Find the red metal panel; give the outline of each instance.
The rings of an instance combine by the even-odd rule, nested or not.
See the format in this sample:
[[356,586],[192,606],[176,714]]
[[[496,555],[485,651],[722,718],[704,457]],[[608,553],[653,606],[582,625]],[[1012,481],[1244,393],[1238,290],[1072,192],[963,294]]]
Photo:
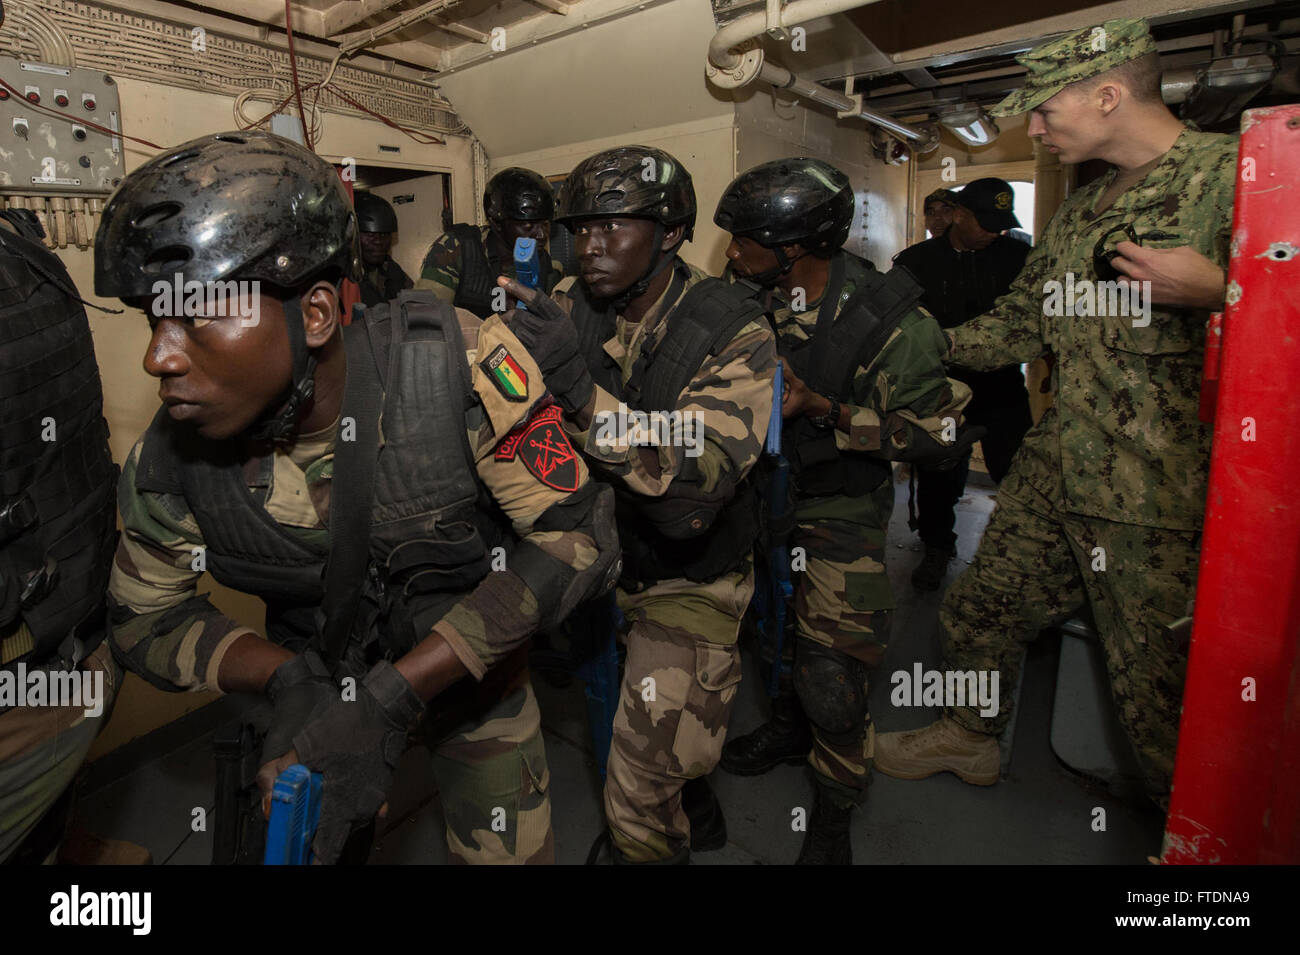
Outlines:
[[1229,276],[1207,506],[1192,639],[1172,796],[1162,859],[1169,863],[1270,863],[1300,861],[1300,711],[1297,638],[1300,629],[1300,340],[1300,215],[1300,105],[1248,111],[1243,118]]

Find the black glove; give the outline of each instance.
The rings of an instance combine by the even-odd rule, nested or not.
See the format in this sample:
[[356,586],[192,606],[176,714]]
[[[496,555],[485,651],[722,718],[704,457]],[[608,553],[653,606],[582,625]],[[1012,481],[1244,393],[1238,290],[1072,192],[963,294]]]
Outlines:
[[594,391],[594,384],[581,352],[576,329],[572,321],[552,299],[539,290],[516,287],[528,310],[515,310],[508,320],[509,327],[525,347],[541,369],[547,386],[567,414],[573,414],[584,408],[590,400]]
[[293,746],[292,739],[322,707],[339,698],[340,689],[330,678],[327,667],[315,651],[309,650],[279,665],[265,685],[266,694],[274,705],[274,713],[262,748],[259,766],[263,766],[288,752]]
[[[971,451],[972,446],[987,434],[987,427],[964,424],[959,427],[953,442],[949,444],[937,441],[925,430],[896,415],[888,415],[882,425],[881,453],[888,459],[913,463],[926,470],[951,470]],[[894,447],[890,436],[903,428],[907,428],[910,438],[908,447],[901,450]]]
[[386,800],[394,769],[406,746],[407,731],[425,707],[411,686],[390,663],[380,662],[361,680],[354,701],[346,701],[337,695],[330,705],[318,713],[293,740],[300,762],[312,770],[324,773],[320,819],[313,844],[316,860],[324,864],[335,863],[355,823],[371,821]]

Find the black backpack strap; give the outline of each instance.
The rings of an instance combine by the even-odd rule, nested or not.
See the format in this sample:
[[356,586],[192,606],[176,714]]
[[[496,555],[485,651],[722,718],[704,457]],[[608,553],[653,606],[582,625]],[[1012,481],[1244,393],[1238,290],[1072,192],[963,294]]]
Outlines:
[[872,270],[865,275],[835,321],[824,329],[823,322],[827,302],[833,290],[837,301],[840,289],[829,284],[815,335],[811,380],[815,390],[828,392],[840,400],[850,400],[853,377],[858,367],[871,365],[903,318],[919,301],[922,290],[904,269],[896,268],[885,274]]
[[[339,436],[335,445],[329,518],[330,546],[322,608],[324,619],[320,643],[322,655],[331,668],[342,660],[351,634],[367,572],[374,478],[379,448],[379,417],[384,397],[379,367],[367,329],[370,318],[358,316],[344,329],[347,369],[343,411],[355,421],[355,441],[342,441],[344,418],[340,422]],[[389,307],[386,303],[371,310],[371,315]]]
[[612,308],[599,309],[593,304],[580,280],[576,279],[567,293],[574,304],[570,314],[578,333],[580,351],[595,382],[616,397],[621,397],[623,390],[621,371],[615,362],[604,350],[603,346],[614,334],[616,318]]
[[492,313],[491,298],[495,285],[496,274],[491,267],[480,230],[472,225],[461,223],[452,226],[449,231],[457,241],[461,255],[461,268],[454,303],[458,307],[464,308],[485,319]]
[[626,386],[629,404],[645,411],[673,411],[682,392],[699,371],[708,357],[720,353],[745,325],[762,317],[762,308],[748,288],[709,278],[698,283],[686,292],[671,314],[667,331],[652,355],[642,357],[634,368]]

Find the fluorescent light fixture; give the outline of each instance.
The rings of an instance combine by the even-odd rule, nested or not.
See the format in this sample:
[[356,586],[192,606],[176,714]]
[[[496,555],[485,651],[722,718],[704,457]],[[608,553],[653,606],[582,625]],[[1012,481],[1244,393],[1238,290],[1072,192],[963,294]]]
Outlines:
[[992,143],[1000,133],[999,127],[983,108],[973,103],[961,103],[946,108],[938,115],[938,121],[964,142],[973,146],[983,146]]

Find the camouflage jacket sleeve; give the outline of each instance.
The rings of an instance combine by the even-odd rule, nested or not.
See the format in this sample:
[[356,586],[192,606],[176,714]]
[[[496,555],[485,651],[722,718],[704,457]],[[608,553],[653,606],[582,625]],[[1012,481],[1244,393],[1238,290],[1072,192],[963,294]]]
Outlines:
[[1023,268],[1007,293],[996,300],[992,309],[984,314],[948,330],[954,346],[948,355],[948,362],[981,371],[995,370],[1008,365],[1030,362],[1043,355],[1048,348],[1042,323],[1044,285],[1055,268],[1049,250],[1048,234],[1061,218],[1059,211],[1048,224],[1047,231],[1030,253]]
[[[520,539],[509,556],[494,560],[492,571],[446,613],[435,627],[476,679],[542,627],[558,623],[582,597],[597,591],[618,554],[611,489],[591,481],[585,466],[560,427],[560,412],[545,393],[540,370],[499,316],[491,316],[481,324],[469,313],[458,309],[469,353],[473,389],[480,404],[470,412],[470,442],[479,476]],[[499,378],[495,369],[509,367],[507,379]]]
[[453,303],[459,283],[461,264],[461,254],[458,240],[450,233],[444,233],[433,242],[422,264],[420,275],[414,284],[414,288],[431,290],[440,299],[449,303]]
[[[774,335],[765,321],[746,324],[733,340],[697,372],[678,400],[672,412],[680,426],[669,420],[670,439],[656,447],[645,442],[632,445],[633,429],[617,427],[620,399],[598,385],[592,426],[585,432],[570,431],[588,459],[603,476],[620,482],[630,490],[648,496],[665,496],[674,480],[684,477],[708,495],[727,482],[739,482],[755,463],[761,453],[771,413],[777,355]],[[567,294],[555,296],[566,310],[572,306]]]
[[203,540],[194,517],[179,497],[139,491],[135,486],[136,470],[144,439],[136,443],[121,472],[118,495],[123,527],[109,583],[111,618],[110,640],[117,657],[151,684],[167,690],[218,690],[217,674],[224,654],[237,638],[253,631],[221,613],[203,596],[197,596],[196,585],[202,574]]
[[890,457],[905,453],[915,440],[914,428],[926,432],[935,440],[947,443],[951,440],[951,430],[944,437],[944,430],[960,421],[960,413],[972,396],[968,386],[945,376],[943,359],[946,343],[937,322],[922,309],[916,307],[904,317],[874,361],[858,369],[853,382],[854,405],[849,406],[850,428],[848,433],[836,431],[837,446],[843,451],[875,452],[882,449],[882,422],[891,415],[903,419],[910,427],[894,429],[889,437],[892,447]]

